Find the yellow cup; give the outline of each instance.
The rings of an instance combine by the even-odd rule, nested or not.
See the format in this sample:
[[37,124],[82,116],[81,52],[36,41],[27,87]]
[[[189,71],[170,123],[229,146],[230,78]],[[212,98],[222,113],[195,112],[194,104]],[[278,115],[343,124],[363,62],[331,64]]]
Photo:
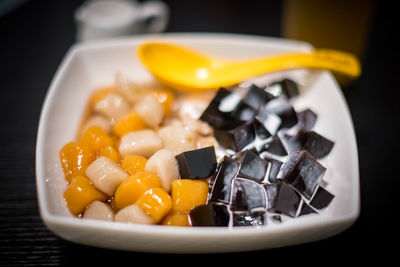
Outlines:
[[[307,0],[286,0],[283,2],[282,27],[281,31],[283,37],[291,39],[300,40],[308,42],[317,48],[327,48],[341,50],[354,54],[362,61],[365,50],[371,23],[375,2],[374,0],[339,0],[335,1]],[[343,77],[335,76],[342,85],[348,83]]]

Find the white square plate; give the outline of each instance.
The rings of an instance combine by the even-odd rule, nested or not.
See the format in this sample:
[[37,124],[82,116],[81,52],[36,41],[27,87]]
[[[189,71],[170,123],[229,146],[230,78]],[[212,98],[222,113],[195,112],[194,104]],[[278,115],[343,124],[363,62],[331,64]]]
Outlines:
[[258,82],[283,76],[289,76],[306,83],[312,76],[312,81],[305,92],[293,102],[297,111],[309,107],[319,115],[315,130],[335,142],[334,148],[328,157],[321,162],[327,169],[324,179],[327,183],[327,189],[336,196],[329,207],[319,214],[304,216],[278,224],[271,224],[261,227],[239,227],[235,228],[213,227],[173,227],[129,224],[80,219],[72,217],[66,207],[63,196],[66,185],[64,177],[59,161],[59,152],[63,145],[74,139],[89,96],[96,87],[113,84],[116,72],[120,72],[132,79],[145,81],[151,79],[151,75],[145,70],[136,57],[136,49],[140,43],[152,39],[170,41],[185,45],[209,54],[227,58],[244,58],[281,52],[308,51],[313,48],[305,43],[273,38],[226,34],[164,34],[74,45],[68,52],[56,73],[48,91],[42,110],[39,126],[36,151],[36,174],[37,190],[41,217],[49,229],[64,239],[83,244],[107,248],[136,251],[186,253],[225,252],[264,249],[314,241],[334,235],[348,228],[359,217],[359,181],[357,147],[351,118],[340,88],[331,74],[327,72],[312,72],[301,70],[273,74],[253,81]]

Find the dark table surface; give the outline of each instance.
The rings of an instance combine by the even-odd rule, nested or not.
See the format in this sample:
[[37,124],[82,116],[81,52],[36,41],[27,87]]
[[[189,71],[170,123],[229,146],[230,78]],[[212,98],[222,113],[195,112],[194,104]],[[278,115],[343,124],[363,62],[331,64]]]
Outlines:
[[[73,0],[54,1],[48,0],[32,0],[0,18],[0,106],[1,110],[0,153],[0,266],[50,266],[79,264],[87,260],[96,264],[119,261],[135,264],[138,260],[147,259],[147,264],[154,261],[150,254],[108,250],[71,243],[60,238],[48,230],[41,220],[38,209],[35,180],[35,147],[38,121],[42,104],[48,87],[57,67],[67,50],[75,42],[75,29],[72,13],[83,1]],[[314,263],[311,256],[320,255],[326,258],[318,264],[330,263],[336,261],[343,263],[345,259],[377,259],[382,262],[394,255],[392,249],[396,248],[399,235],[398,224],[393,218],[399,211],[399,176],[394,167],[398,165],[398,133],[395,126],[398,122],[399,106],[396,95],[399,85],[397,44],[393,39],[398,33],[394,24],[397,19],[397,9],[386,1],[377,1],[365,55],[362,61],[363,73],[359,80],[343,89],[353,118],[358,144],[361,192],[361,213],[359,219],[346,231],[328,239],[311,243],[270,250],[213,255],[222,259],[239,259],[255,265],[254,260],[262,259],[266,261],[274,259]],[[252,34],[280,37],[280,17],[282,5],[280,1],[250,1],[167,1],[171,9],[171,18],[167,32],[223,32]],[[177,258],[175,264],[192,264],[193,260],[206,263],[209,259],[199,255],[192,255],[188,263]],[[161,255],[160,259],[168,261],[177,255]]]

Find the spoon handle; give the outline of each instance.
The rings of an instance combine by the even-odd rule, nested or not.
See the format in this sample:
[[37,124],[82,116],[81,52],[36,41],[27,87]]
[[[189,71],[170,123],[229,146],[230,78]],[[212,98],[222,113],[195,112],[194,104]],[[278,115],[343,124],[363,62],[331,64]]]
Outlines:
[[354,78],[358,77],[361,73],[361,69],[360,64],[357,58],[352,54],[340,51],[327,49],[316,49],[310,58],[310,68],[321,68],[330,70],[336,72],[342,73]]
[[260,59],[248,60],[241,62],[235,62],[248,71],[254,74],[258,72],[259,74],[289,69],[302,68],[324,69],[343,74],[352,78],[355,78],[359,76],[361,72],[360,64],[356,57],[348,53],[340,51],[327,49],[316,49],[310,53],[295,53],[272,56]]

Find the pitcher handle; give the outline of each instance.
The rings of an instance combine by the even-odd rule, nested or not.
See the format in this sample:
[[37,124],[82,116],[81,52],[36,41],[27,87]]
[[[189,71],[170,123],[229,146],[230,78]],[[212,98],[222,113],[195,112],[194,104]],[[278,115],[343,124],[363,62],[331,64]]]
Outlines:
[[169,10],[168,6],[164,3],[160,1],[153,0],[151,1],[147,1],[141,4],[141,17],[145,24],[144,28],[145,32],[152,33],[156,33],[161,32],[165,30],[168,23],[169,17]]

